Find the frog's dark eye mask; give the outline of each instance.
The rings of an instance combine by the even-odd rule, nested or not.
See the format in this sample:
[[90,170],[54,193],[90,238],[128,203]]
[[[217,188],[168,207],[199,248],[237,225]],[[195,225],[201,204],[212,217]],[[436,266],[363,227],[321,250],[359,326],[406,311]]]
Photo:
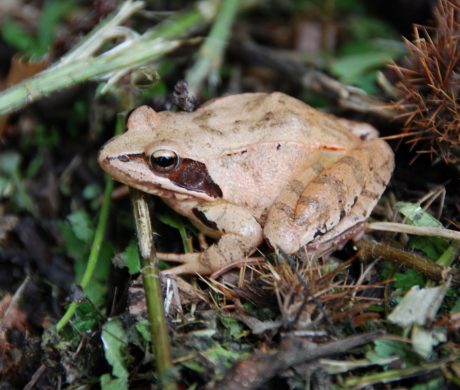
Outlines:
[[155,175],[166,178],[179,187],[192,191],[204,193],[213,198],[221,198],[223,195],[221,188],[214,182],[209,173],[205,164],[199,161],[187,158],[182,158],[174,151],[169,149],[161,148],[151,151],[153,152],[127,154],[116,157],[119,161],[127,163],[137,161],[144,161]]

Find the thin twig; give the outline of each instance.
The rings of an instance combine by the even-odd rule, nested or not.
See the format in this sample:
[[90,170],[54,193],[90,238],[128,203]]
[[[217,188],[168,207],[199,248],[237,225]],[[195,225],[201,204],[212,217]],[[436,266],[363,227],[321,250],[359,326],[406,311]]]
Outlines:
[[28,383],[24,386],[23,390],[32,390],[35,386],[36,382],[38,381],[45,371],[46,371],[47,367],[45,364],[41,364],[34,373]]
[[239,37],[235,39],[231,47],[233,52],[237,53],[239,57],[251,62],[264,65],[273,68],[285,78],[290,80],[297,85],[300,82],[305,89],[324,95],[335,100],[341,107],[358,112],[371,113],[379,116],[387,120],[393,120],[396,116],[396,112],[384,103],[375,98],[368,95],[361,89],[348,85],[343,84],[318,70],[313,66],[306,65],[293,53],[271,49],[255,43],[246,37]]
[[0,334],[2,334],[4,330],[4,323],[6,323],[8,318],[12,312],[14,312],[17,307],[19,306],[19,302],[23,297],[23,295],[28,284],[30,280],[30,276],[27,276],[21,284],[16,290],[7,308],[3,314],[2,318],[0,320]]
[[460,232],[444,228],[418,226],[399,223],[383,222],[376,222],[365,225],[368,230],[374,230],[391,232],[404,233],[415,235],[424,236],[432,236],[459,241],[460,241]]
[[376,340],[382,336],[382,332],[376,332],[349,337],[344,339],[323,344],[318,344],[299,338],[294,338],[284,341],[280,350],[265,352],[257,352],[246,359],[236,363],[223,380],[212,387],[207,388],[223,390],[234,390],[238,389],[249,390],[258,388],[280,372],[290,367],[306,362],[311,361],[328,356],[332,356],[349,351],[349,350]]
[[430,278],[439,281],[447,280],[448,276],[452,276],[452,283],[456,284],[460,284],[460,272],[456,270],[447,267],[443,267],[422,256],[399,249],[386,244],[382,244],[366,241],[368,240],[361,240],[356,242],[356,245],[359,251],[359,257],[364,260],[369,259],[374,259],[377,257],[381,257],[385,259],[396,263],[400,265],[404,265],[415,269]]

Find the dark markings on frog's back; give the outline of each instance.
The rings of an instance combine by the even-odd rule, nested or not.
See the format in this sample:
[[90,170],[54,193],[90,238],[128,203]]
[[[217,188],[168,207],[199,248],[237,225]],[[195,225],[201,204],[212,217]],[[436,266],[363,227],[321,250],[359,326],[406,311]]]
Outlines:
[[200,115],[196,116],[192,119],[192,122],[196,124],[198,126],[207,130],[208,132],[217,134],[221,135],[224,133],[219,129],[215,128],[209,125],[209,119],[214,116],[216,116],[214,112],[210,110],[205,110],[207,111],[203,111]]
[[258,95],[260,96],[255,96],[250,99],[247,100],[244,109],[247,111],[251,111],[255,110],[260,107],[263,103],[265,103],[267,98],[271,95],[263,94]]
[[269,111],[267,112],[266,112],[260,121],[263,122],[265,121],[269,121],[274,119],[274,113],[270,111]]
[[195,217],[205,226],[213,230],[218,230],[218,227],[215,221],[209,220],[204,213],[200,210],[196,208],[193,208],[192,211]]
[[223,196],[222,190],[220,188],[212,179],[209,174],[205,164],[201,162],[190,159],[184,158],[176,170],[165,175],[173,182],[179,186],[192,191],[202,192],[214,198],[219,198]]
[[362,164],[359,160],[352,156],[346,156],[342,158],[335,164],[338,164],[350,166],[353,176],[359,185],[363,187],[366,179],[366,175],[364,171],[363,172]]

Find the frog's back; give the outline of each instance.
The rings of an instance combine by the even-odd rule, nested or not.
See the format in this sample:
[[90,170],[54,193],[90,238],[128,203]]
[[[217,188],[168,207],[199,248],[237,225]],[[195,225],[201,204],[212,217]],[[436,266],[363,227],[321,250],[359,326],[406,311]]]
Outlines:
[[[236,144],[229,147],[238,147],[238,134],[244,133],[247,138],[244,142],[298,142],[315,145],[319,142],[325,145],[341,147],[353,147],[358,139],[346,129],[341,122],[332,116],[321,112],[304,103],[299,100],[279,92],[269,93],[246,93],[219,98],[208,102],[195,112],[194,122],[203,121],[205,127],[218,129],[224,133],[228,142]],[[234,141],[227,135],[235,133]]]

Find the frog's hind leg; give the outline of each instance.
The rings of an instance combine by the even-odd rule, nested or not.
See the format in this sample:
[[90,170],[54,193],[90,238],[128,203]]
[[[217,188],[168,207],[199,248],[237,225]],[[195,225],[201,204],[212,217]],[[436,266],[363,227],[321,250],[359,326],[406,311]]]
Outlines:
[[312,178],[311,168],[305,173],[291,183],[288,189],[281,194],[269,211],[264,229],[264,234],[271,244],[290,254],[297,252],[301,248],[316,241],[323,243],[332,240],[353,227],[365,221],[385,189],[393,170],[393,152],[383,140],[375,139],[363,143],[348,154],[322,170]]

